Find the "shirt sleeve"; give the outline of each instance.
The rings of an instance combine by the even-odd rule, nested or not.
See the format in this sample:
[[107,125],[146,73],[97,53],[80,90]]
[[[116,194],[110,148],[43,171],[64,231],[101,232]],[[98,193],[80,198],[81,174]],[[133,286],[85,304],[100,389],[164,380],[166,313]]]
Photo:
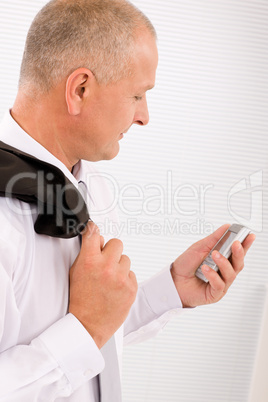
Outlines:
[[136,299],[130,311],[124,326],[124,345],[134,344],[148,339],[156,335],[167,323],[171,318],[177,316],[183,312],[182,304],[179,296],[174,284],[170,271],[170,267],[168,267],[140,285],[138,290]]
[[47,401],[70,395],[83,384],[100,373],[104,367],[104,361],[100,351],[91,337],[80,322],[70,313],[52,325],[41,334],[32,340],[29,345],[15,345],[19,333],[20,323],[20,316],[17,308],[11,281],[6,271],[0,266],[0,376],[1,380],[0,391],[0,401],[6,402],[31,401]]

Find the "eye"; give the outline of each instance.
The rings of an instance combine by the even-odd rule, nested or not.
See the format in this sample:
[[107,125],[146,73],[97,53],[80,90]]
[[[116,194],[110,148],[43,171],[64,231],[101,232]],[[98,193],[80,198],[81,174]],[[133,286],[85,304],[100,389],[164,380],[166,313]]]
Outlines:
[[141,101],[143,97],[141,96],[136,96],[133,98],[137,101]]

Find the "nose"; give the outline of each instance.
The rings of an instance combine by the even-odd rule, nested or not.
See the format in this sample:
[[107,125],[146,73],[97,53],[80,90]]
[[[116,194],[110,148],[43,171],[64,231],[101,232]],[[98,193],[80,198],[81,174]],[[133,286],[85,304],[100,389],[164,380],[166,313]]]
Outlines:
[[143,99],[137,103],[136,114],[135,112],[133,124],[137,124],[143,126],[148,124],[149,122],[149,114],[147,102],[146,95],[144,95]]

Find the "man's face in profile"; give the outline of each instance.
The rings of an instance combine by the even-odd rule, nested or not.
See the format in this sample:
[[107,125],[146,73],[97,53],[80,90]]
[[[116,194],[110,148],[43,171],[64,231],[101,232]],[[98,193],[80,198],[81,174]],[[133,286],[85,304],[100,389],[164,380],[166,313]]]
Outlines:
[[145,31],[138,34],[135,49],[132,72],[131,76],[120,80],[116,83],[107,85],[95,84],[92,95],[83,111],[78,129],[80,142],[81,154],[80,159],[90,160],[94,161],[114,158],[119,153],[119,140],[123,138],[123,133],[126,133],[133,124],[145,125],[149,122],[149,117],[146,98],[146,91],[152,88],[155,83],[155,77],[158,60],[158,54],[155,40],[149,32]]

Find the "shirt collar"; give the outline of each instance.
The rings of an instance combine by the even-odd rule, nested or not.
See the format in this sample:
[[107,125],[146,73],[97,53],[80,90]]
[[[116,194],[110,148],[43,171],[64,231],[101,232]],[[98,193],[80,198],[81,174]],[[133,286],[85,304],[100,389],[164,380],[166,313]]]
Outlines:
[[66,166],[39,143],[24,131],[19,125],[12,117],[9,110],[5,115],[0,125],[0,140],[5,143],[14,147],[39,159],[43,161],[51,164],[55,166],[60,169],[69,180],[78,188],[78,182],[82,182],[86,185],[84,177],[84,173],[83,161],[80,161],[75,165],[72,173],[68,170]]

